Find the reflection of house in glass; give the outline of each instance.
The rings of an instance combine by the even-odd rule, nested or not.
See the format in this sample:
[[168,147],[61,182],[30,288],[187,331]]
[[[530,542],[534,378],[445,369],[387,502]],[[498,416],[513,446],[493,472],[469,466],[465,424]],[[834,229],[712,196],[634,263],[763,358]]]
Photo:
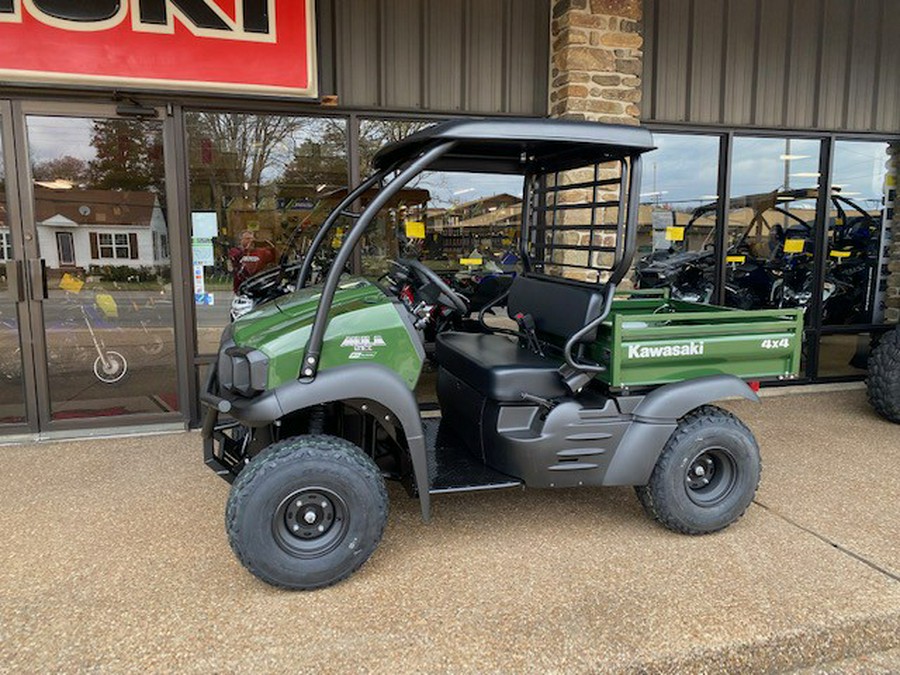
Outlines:
[[506,192],[471,201],[444,209],[428,209],[426,213],[426,230],[439,241],[441,253],[448,259],[467,255],[475,249],[486,255],[501,253],[517,245],[519,229],[521,225],[522,199]]
[[35,186],[36,221],[41,255],[49,270],[88,271],[92,267],[121,266],[137,268],[169,264],[169,245],[165,217],[157,195],[146,191],[84,190],[78,189],[56,190]]

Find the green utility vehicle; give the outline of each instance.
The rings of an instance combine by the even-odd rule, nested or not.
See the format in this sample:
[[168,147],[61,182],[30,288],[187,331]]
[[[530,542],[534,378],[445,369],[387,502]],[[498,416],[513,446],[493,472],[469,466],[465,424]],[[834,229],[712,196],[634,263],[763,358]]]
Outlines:
[[[663,293],[617,295],[617,286],[629,269],[636,248],[642,154],[654,148],[646,129],[570,121],[504,119],[454,121],[437,125],[382,149],[375,159],[376,172],[338,205],[323,225],[297,276],[296,289],[259,307],[227,327],[201,399],[208,408],[204,426],[205,460],[216,472],[233,483],[225,514],[228,536],[236,556],[256,577],[283,588],[310,589],[331,585],[356,571],[376,549],[386,522],[388,502],[384,479],[399,480],[420,503],[423,519],[430,519],[432,496],[444,493],[519,487],[634,486],[646,511],[669,529],[688,534],[714,533],[738,519],[752,500],[760,477],[760,455],[753,434],[733,415],[710,403],[730,396],[758,400],[747,380],[794,378],[798,370],[802,329],[801,310],[741,311],[671,300]],[[465,303],[444,280],[419,261],[399,261],[385,284],[344,274],[345,266],[377,212],[404,186],[425,170],[518,174],[523,177],[522,269],[505,293],[483,309],[470,332],[438,332],[435,350],[441,418],[422,419],[413,391],[425,360],[422,335],[436,304],[466,310]],[[325,244],[341,215],[355,219],[321,285],[307,284],[317,248]],[[483,320],[488,308],[505,306],[518,329],[490,329]],[[360,214],[349,210],[361,194],[377,185],[381,191]]]

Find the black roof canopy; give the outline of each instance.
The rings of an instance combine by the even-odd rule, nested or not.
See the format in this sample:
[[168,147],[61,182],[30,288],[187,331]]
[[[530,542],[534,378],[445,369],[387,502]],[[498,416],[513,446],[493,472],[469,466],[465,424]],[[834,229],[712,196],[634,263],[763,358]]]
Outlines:
[[520,174],[561,171],[637,155],[655,149],[650,131],[641,127],[581,121],[531,118],[499,118],[495,119],[462,119],[436,124],[380,149],[374,160],[375,169],[382,169],[400,165],[416,157],[424,150],[445,141],[455,141],[456,145],[429,168],[435,170]]

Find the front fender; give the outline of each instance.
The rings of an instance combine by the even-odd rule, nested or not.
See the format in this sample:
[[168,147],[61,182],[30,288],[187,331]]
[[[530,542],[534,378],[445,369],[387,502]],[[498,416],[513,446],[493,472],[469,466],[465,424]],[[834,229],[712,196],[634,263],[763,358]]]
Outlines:
[[312,381],[291,381],[252,399],[232,400],[231,414],[234,418],[248,426],[264,426],[293,412],[321,404],[352,399],[366,399],[376,402],[390,410],[403,430],[409,449],[424,521],[430,520],[429,479],[424,434],[415,395],[395,372],[384,366],[371,362],[351,365],[333,367],[320,371]]

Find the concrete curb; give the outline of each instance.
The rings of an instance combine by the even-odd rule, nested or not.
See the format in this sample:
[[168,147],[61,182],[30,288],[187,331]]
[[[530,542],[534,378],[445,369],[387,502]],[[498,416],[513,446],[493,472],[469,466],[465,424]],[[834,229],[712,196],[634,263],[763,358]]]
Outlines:
[[690,672],[695,673],[748,672],[787,672],[814,665],[856,657],[861,655],[900,647],[900,611],[889,614],[841,622],[828,626],[813,626],[790,633],[777,634],[754,641],[711,650],[697,649],[671,657],[663,657],[639,663],[625,671],[650,675]]

